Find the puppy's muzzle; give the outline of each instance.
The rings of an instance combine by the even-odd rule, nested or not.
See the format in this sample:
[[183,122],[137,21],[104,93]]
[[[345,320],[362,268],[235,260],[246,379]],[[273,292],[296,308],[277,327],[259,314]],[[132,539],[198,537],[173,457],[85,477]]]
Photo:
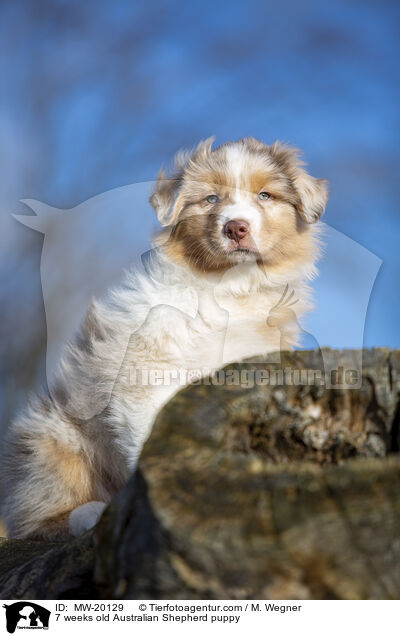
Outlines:
[[235,241],[239,244],[242,239],[244,239],[249,232],[249,225],[246,221],[239,219],[234,219],[227,222],[225,226],[223,231],[225,235],[231,240]]

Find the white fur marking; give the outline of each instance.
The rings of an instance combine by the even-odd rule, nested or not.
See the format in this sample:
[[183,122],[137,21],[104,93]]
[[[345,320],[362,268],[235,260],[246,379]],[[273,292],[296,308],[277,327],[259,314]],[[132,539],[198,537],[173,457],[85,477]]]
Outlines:
[[98,501],[92,501],[78,507],[72,511],[69,517],[69,526],[71,533],[75,536],[79,536],[96,525],[106,505],[106,503]]
[[229,165],[229,170],[234,176],[236,183],[236,192],[240,190],[240,186],[241,176],[245,168],[247,153],[241,148],[237,146],[233,146],[226,149],[226,158]]
[[248,222],[250,226],[250,232],[252,232],[255,238],[261,227],[261,219],[260,212],[252,204],[249,200],[242,198],[242,199],[233,204],[228,206],[221,211],[221,220],[222,226],[226,224],[227,221],[235,219],[243,220]]

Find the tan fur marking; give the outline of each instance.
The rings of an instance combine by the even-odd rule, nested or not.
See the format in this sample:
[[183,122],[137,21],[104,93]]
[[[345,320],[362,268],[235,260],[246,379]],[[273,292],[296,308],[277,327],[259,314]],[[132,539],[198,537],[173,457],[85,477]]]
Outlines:
[[58,444],[54,439],[46,439],[41,441],[40,450],[42,457],[42,461],[47,464],[50,470],[54,471],[76,499],[78,505],[94,498],[94,491],[93,476],[90,470],[87,456],[82,453],[78,454],[71,448]]
[[67,540],[71,537],[68,524],[70,512],[72,512],[72,509],[44,521],[38,526],[32,534],[29,534],[25,537],[31,540],[38,540],[61,541]]

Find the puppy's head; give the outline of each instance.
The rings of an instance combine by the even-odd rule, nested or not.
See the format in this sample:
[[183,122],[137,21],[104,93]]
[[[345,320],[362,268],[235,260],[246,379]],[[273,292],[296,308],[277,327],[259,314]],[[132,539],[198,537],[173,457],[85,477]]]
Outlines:
[[254,261],[276,271],[315,260],[315,233],[312,226],[322,215],[328,198],[327,185],[324,180],[313,178],[305,172],[297,150],[276,142],[270,146],[250,137],[212,149],[212,139],[202,142],[192,154],[181,152],[175,158],[176,173],[169,177],[161,170],[151,201],[161,223],[166,227],[168,239],[165,245],[171,257],[197,270],[210,271],[225,270],[240,262]]

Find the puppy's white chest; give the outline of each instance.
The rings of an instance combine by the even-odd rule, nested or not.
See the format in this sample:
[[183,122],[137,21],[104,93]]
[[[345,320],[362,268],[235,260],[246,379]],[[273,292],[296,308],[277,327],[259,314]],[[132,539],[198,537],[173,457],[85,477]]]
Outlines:
[[265,307],[265,299],[256,296],[247,302],[236,298],[215,299],[213,295],[200,300],[197,317],[190,324],[191,336],[187,352],[182,352],[190,366],[207,367],[211,369],[216,369],[230,362],[271,351],[279,347],[279,334],[272,330],[268,330],[266,323],[269,309]]

